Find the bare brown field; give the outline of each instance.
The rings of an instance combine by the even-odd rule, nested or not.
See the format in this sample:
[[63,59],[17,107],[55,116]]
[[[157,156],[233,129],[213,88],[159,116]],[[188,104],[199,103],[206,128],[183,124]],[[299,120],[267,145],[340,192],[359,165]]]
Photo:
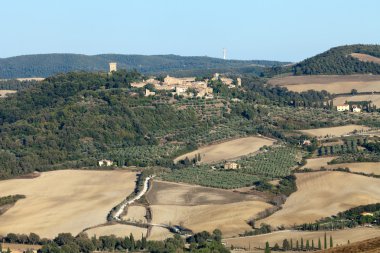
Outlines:
[[145,223],[147,222],[145,215],[146,215],[146,209],[144,206],[140,206],[134,205],[136,206],[129,206],[127,209],[127,214],[122,218],[126,220],[138,222]]
[[351,172],[363,173],[367,174],[371,174],[380,175],[380,162],[364,162],[360,163],[349,163],[335,164],[324,166],[329,169],[344,168],[349,168]]
[[0,98],[6,97],[8,93],[9,94],[12,94],[18,92],[15,90],[0,90]]
[[155,180],[151,188],[146,196],[147,200],[153,205],[184,205],[189,206],[198,205],[225,204],[238,202],[245,201],[260,200],[260,198],[256,196],[252,195],[236,193],[229,190],[218,189],[186,184],[182,183],[175,183]]
[[136,174],[131,172],[123,171],[98,171],[76,170],[63,170],[42,173],[39,177],[32,179],[16,179],[0,181],[0,190],[1,196],[20,194],[26,195],[26,198],[18,201],[15,205],[4,214],[0,216],[0,234],[6,234],[10,232],[19,233],[27,233],[34,232],[43,237],[51,238],[62,232],[69,232],[73,234],[77,234],[84,229],[105,222],[107,213],[116,205],[133,191],[135,186]]
[[328,165],[328,161],[329,162],[336,158],[335,156],[333,157],[325,157],[317,158],[307,159],[307,164],[300,168],[303,169],[308,168],[314,170],[318,170],[322,167],[326,167]]
[[[318,246],[318,238],[320,238],[323,246],[323,239],[325,231],[296,231],[285,230],[271,233],[254,236],[231,238],[226,239],[222,241],[227,243],[226,247],[230,247],[232,245],[235,247],[250,248],[248,247],[254,248],[259,247],[264,248],[267,241],[271,244],[269,245],[273,247],[276,242],[281,246],[284,239],[293,240],[294,245],[297,240],[301,241],[301,237],[305,240],[314,240],[315,245]],[[352,243],[372,238],[379,236],[380,232],[380,228],[371,228],[362,227],[358,228],[333,231],[326,231],[326,233],[328,236],[332,235],[334,241],[334,245],[346,245],[349,239],[351,243]]]
[[335,94],[350,93],[352,89],[356,89],[360,92],[367,92],[380,91],[380,75],[311,75],[309,76],[290,76],[277,78],[273,78],[268,81],[269,84],[282,86],[287,88],[292,91],[301,92],[309,90],[313,90],[320,91],[325,90],[331,93]]
[[[152,186],[147,195],[147,200],[151,203],[153,224],[163,224],[182,225],[196,232],[206,230],[211,232],[217,228],[221,229],[224,235],[236,235],[250,228],[246,221],[265,209],[272,206],[262,201],[257,201],[260,197],[252,195],[239,193],[227,190],[217,189],[192,185],[159,181],[154,181]],[[152,233],[152,238],[160,238],[160,235]]]
[[287,199],[281,210],[266,218],[256,222],[255,224],[266,223],[276,227],[283,225],[288,227],[293,225],[313,222],[321,218],[330,216],[342,211],[358,206],[380,202],[380,194],[379,179],[370,177],[341,172],[314,172],[310,173],[302,173],[296,174],[297,178],[297,184],[298,190]]
[[350,55],[355,58],[361,61],[366,62],[371,62],[380,64],[380,58],[372,56],[367,54],[357,53],[351,53]]
[[352,125],[348,125],[335,127],[322,128],[314,129],[301,130],[299,131],[303,133],[311,136],[322,137],[328,136],[332,137],[336,136],[336,137],[349,134],[356,130],[357,131],[366,131],[370,129],[369,127],[350,124]]
[[22,253],[29,249],[38,250],[42,248],[42,246],[40,245],[22,244],[6,243],[1,243],[1,245],[4,253],[8,248],[10,249],[12,253]]
[[263,146],[267,145],[268,146],[272,145],[275,141],[264,138],[256,137],[245,137],[241,138],[202,147],[196,150],[180,156],[174,159],[174,162],[177,162],[186,158],[187,157],[190,159],[194,158],[197,154],[201,154],[201,163],[206,163],[219,162],[224,160],[228,160],[236,158],[253,153],[259,150]]
[[272,206],[271,205],[260,201],[245,201],[229,204],[219,204],[205,205],[189,206],[167,205],[152,205],[153,221],[154,224],[166,224],[181,225],[192,230],[194,232],[200,232],[205,230],[211,232],[215,229],[220,229],[224,236],[233,236],[248,230],[253,229],[245,222],[248,220],[256,216],[256,214]]
[[380,94],[373,94],[371,95],[363,95],[347,96],[343,96],[334,98],[333,103],[334,105],[338,105],[343,104],[347,101],[351,102],[362,101],[372,101],[372,103],[378,107],[380,106]]
[[135,239],[141,239],[143,234],[144,238],[145,237],[148,229],[130,225],[119,224],[114,225],[104,226],[94,228],[86,231],[86,232],[89,237],[96,235],[97,237],[102,236],[110,235],[114,235],[117,237],[123,237],[128,236],[132,233]]

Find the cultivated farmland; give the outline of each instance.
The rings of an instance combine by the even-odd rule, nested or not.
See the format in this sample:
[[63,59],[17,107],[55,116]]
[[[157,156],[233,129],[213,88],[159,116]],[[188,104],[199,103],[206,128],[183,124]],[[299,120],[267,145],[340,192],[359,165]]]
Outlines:
[[[285,230],[271,233],[254,236],[241,237],[233,238],[228,238],[223,241],[227,243],[227,247],[232,245],[236,247],[251,248],[259,247],[264,248],[267,241],[268,241],[272,247],[276,243],[282,245],[283,240],[286,239],[290,241],[291,238],[295,245],[296,240],[300,241],[302,236],[304,241],[309,240],[314,240],[315,245],[317,246],[319,237],[323,244],[323,239],[325,231],[314,231],[310,232],[302,231],[295,231]],[[327,231],[326,233],[328,237],[332,235],[334,242],[334,246],[337,244],[341,245],[341,244],[345,245],[349,239],[351,242],[355,242],[368,239],[373,238],[378,236],[380,232],[380,228],[365,228],[361,227],[359,228],[349,229],[333,231]]]
[[192,230],[195,232],[200,232],[205,230],[211,232],[215,229],[220,229],[225,237],[239,234],[252,228],[247,224],[247,220],[254,217],[258,213],[272,206],[264,202],[256,201],[244,201],[239,203],[223,204],[202,205],[192,206],[164,205],[153,205],[151,206],[153,214],[153,223],[166,224],[181,225]]
[[335,164],[324,166],[328,169],[347,168],[352,172],[362,173],[369,174],[380,175],[380,162],[362,162],[360,163],[349,163]]
[[146,208],[143,206],[139,206],[135,205],[133,206],[129,206],[127,209],[127,213],[125,216],[121,217],[125,220],[136,222],[145,223],[147,222],[146,217]]
[[258,196],[242,194],[235,193],[229,190],[218,189],[186,184],[180,183],[176,183],[160,181],[155,180],[153,183],[153,187],[148,192],[146,197],[151,205],[194,205],[225,204],[238,202],[245,201],[260,200]]
[[378,179],[370,177],[341,172],[314,172],[310,173],[305,173],[297,174],[297,184],[298,190],[287,199],[281,210],[266,218],[257,222],[257,224],[266,223],[275,227],[283,225],[290,227],[295,224],[300,224],[312,222],[324,217],[328,217],[342,211],[358,206],[380,202],[380,189]]
[[[221,229],[224,235],[235,235],[251,228],[246,222],[249,219],[254,217],[259,212],[271,206],[272,205],[259,201],[259,197],[251,195],[238,193],[225,190],[214,189],[192,185],[154,181],[152,187],[147,196],[148,201],[151,203],[153,223],[158,224],[163,224],[182,225],[197,232],[205,230],[210,231],[216,228]],[[157,231],[152,234],[152,238],[160,238]],[[153,230],[161,230],[155,228]]]
[[0,90],[0,98],[8,96],[6,95],[8,94],[12,94],[18,92],[15,90]]
[[173,170],[173,172],[164,175],[161,177],[165,180],[175,182],[180,182],[192,184],[196,184],[204,186],[211,187],[226,189],[230,189],[239,188],[252,185],[256,182],[259,181],[259,177],[255,175],[247,174],[236,171],[215,170],[210,168],[206,166],[200,167],[192,167],[181,169]]
[[257,151],[262,147],[266,145],[268,146],[272,145],[275,141],[264,138],[256,137],[246,137],[215,144],[214,144],[200,148],[192,152],[188,153],[176,158],[174,161],[177,162],[186,158],[187,157],[190,159],[194,158],[197,154],[201,154],[201,163],[213,163],[236,158],[253,153]]
[[292,91],[301,92],[309,90],[313,90],[320,91],[325,90],[331,93],[335,94],[350,93],[352,89],[355,89],[359,92],[374,92],[372,91],[380,92],[380,76],[376,75],[314,75],[309,76],[290,76],[278,78],[273,78],[269,80],[269,84],[282,86]]
[[301,132],[308,135],[318,137],[323,137],[327,136],[332,137],[336,137],[349,134],[355,131],[366,131],[370,129],[369,127],[357,125],[351,125],[353,124],[349,125],[335,127],[321,128],[314,129],[300,130],[300,132]]
[[376,105],[378,108],[380,105],[380,95],[378,94],[372,94],[370,95],[364,95],[346,96],[341,96],[334,98],[333,103],[335,105],[339,105],[344,104],[347,100],[348,102],[363,101],[372,101],[373,105]]
[[329,162],[336,158],[335,156],[331,157],[325,157],[317,158],[307,159],[307,164],[302,167],[301,168],[301,169],[305,169],[306,168],[314,170],[318,170],[322,167],[326,167],[328,165],[328,161]]
[[116,225],[100,226],[86,231],[89,237],[97,236],[96,237],[108,235],[115,235],[115,236],[124,238],[126,236],[130,236],[130,234],[133,234],[134,238],[139,239],[143,236],[146,236],[147,230],[146,228],[143,228],[135,226],[120,224],[114,224]]
[[366,54],[358,53],[351,53],[350,55],[355,58],[356,58],[361,61],[367,62],[371,62],[380,64],[380,58]]
[[86,228],[106,222],[106,217],[109,211],[127,196],[132,193],[135,187],[136,174],[131,172],[121,171],[96,171],[74,170],[65,170],[61,171],[44,172],[39,177],[32,179],[16,179],[0,181],[0,192],[2,196],[22,194],[27,198],[18,201],[15,205],[0,217],[0,234],[6,234],[10,232],[19,233],[27,233],[34,232],[43,237],[51,238],[62,232],[69,232],[75,235]]

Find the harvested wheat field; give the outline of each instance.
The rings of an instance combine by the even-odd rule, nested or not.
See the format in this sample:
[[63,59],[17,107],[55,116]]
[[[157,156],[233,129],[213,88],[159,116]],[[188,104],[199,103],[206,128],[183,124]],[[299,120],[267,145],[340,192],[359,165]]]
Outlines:
[[318,170],[322,167],[327,167],[329,162],[336,158],[335,156],[333,157],[325,157],[317,158],[307,159],[306,161],[306,165],[305,165],[300,169],[304,169],[306,168],[314,170]]
[[147,200],[153,205],[184,205],[188,206],[197,205],[224,204],[239,202],[243,201],[260,200],[258,196],[237,193],[227,190],[205,187],[195,185],[191,185],[182,183],[175,183],[155,180],[146,196]]
[[[236,235],[250,228],[246,221],[265,209],[272,206],[262,201],[257,201],[259,197],[251,195],[238,193],[230,191],[180,183],[175,183],[159,181],[155,180],[146,197],[151,204],[153,221],[154,224],[164,224],[181,225],[196,232],[206,230],[211,232],[217,228],[221,229],[224,235]],[[160,238],[158,234],[152,234],[152,238]]]
[[272,145],[275,141],[266,138],[256,137],[245,137],[224,142],[210,145],[202,147],[196,150],[178,157],[173,162],[177,162],[186,158],[193,159],[197,154],[201,154],[201,163],[210,163],[233,159],[256,152],[262,147],[266,145],[268,146]]
[[148,238],[150,240],[156,240],[158,241],[165,240],[165,239],[173,237],[174,233],[173,235],[168,229],[156,226],[153,226],[151,230],[150,234]]
[[148,229],[130,225],[119,224],[115,224],[117,225],[100,226],[86,231],[87,235],[91,237],[95,235],[98,237],[101,236],[110,235],[114,235],[117,237],[123,237],[128,236],[132,233],[135,239],[140,239],[143,235],[145,238]]
[[335,105],[340,105],[346,103],[346,101],[350,102],[363,101],[372,101],[373,105],[376,105],[378,108],[380,105],[380,95],[378,94],[373,94],[371,95],[364,95],[346,96],[342,96],[334,98],[333,103]]
[[363,173],[367,174],[371,174],[380,175],[380,162],[363,162],[359,163],[349,163],[335,164],[324,166],[329,169],[344,168],[349,168],[351,172]]
[[371,62],[380,64],[380,58],[366,54],[358,53],[351,53],[350,55],[355,58],[361,61],[366,62]]
[[376,237],[376,238],[369,239],[351,244],[352,243],[328,249],[321,251],[318,252],[322,253],[355,253],[359,252],[364,253],[379,253],[380,251],[380,237]]
[[281,210],[266,218],[256,222],[256,224],[266,223],[276,227],[283,225],[288,227],[295,224],[300,224],[312,222],[324,217],[328,217],[342,211],[358,206],[380,202],[380,194],[379,179],[350,173],[340,172],[312,172],[310,173],[304,173],[296,174],[297,178],[297,184],[298,190],[287,199]]
[[380,91],[380,75],[312,75],[308,76],[290,76],[277,78],[273,78],[268,81],[269,84],[282,86],[292,91],[301,92],[309,90],[313,90],[320,91],[325,90],[331,93],[335,94],[350,93],[352,89],[356,89],[359,92],[367,92]]
[[121,217],[125,220],[137,222],[146,223],[147,221],[145,215],[146,217],[146,209],[144,206],[140,206],[134,205],[136,206],[129,206],[127,209],[127,213],[125,216]]
[[[276,242],[281,246],[284,239],[293,240],[294,245],[297,240],[301,241],[301,237],[305,240],[314,240],[315,245],[318,246],[318,238],[320,238],[323,246],[323,240],[325,231],[295,231],[285,230],[271,233],[254,236],[231,238],[226,239],[222,241],[227,242],[227,247],[232,246],[237,247],[250,248],[248,247],[254,248],[259,247],[264,248],[267,241],[271,244],[269,245],[273,247]],[[332,236],[334,241],[334,245],[346,245],[349,239],[351,243],[377,237],[380,233],[380,228],[370,228],[360,227],[358,228],[341,230],[333,231],[326,231],[327,237]]]
[[220,229],[224,236],[233,236],[248,230],[253,229],[245,222],[249,219],[255,217],[256,214],[272,206],[264,202],[256,201],[245,201],[236,203],[226,204],[199,205],[195,206],[162,205],[151,205],[152,210],[153,222],[155,224],[166,224],[181,225],[192,230],[194,232],[200,232],[205,230],[211,232],[215,229]]
[[0,216],[0,234],[6,234],[10,232],[19,233],[27,233],[34,232],[43,237],[51,238],[62,232],[69,232],[75,235],[85,228],[100,224],[105,222],[107,214],[113,207],[119,203],[134,190],[136,177],[135,173],[124,171],[97,171],[75,170],[63,170],[59,171],[45,172],[38,177],[33,179],[16,179],[0,181],[0,190],[1,196],[20,194],[26,195],[26,198],[20,200],[10,209],[4,214]]
[[0,98],[8,96],[6,95],[8,94],[12,94],[18,92],[15,90],[0,90]]
[[320,128],[314,129],[300,130],[300,132],[301,132],[308,135],[322,138],[326,136],[333,137],[335,137],[349,134],[355,131],[361,132],[362,131],[366,131],[370,129],[369,127],[351,124],[351,125],[340,126],[336,127]]

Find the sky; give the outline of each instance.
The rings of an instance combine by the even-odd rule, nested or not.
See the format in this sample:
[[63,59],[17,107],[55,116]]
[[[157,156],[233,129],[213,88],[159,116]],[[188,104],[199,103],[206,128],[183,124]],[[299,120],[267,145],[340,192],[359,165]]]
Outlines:
[[199,56],[222,57],[222,49],[227,48],[227,59],[254,59],[288,61],[296,62],[324,51],[335,46],[360,43],[367,44],[380,44],[380,20],[378,16],[380,1],[375,0],[211,0],[60,0],[0,0],[0,58],[29,54],[52,53],[75,53],[91,55],[105,53],[138,54],[150,55],[159,54],[174,54],[188,56]]

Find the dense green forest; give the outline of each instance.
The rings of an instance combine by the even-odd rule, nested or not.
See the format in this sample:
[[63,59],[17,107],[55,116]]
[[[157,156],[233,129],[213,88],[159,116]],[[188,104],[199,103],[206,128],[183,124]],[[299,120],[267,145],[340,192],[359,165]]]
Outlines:
[[0,59],[0,79],[5,79],[25,77],[47,77],[59,73],[65,73],[73,71],[108,71],[108,62],[117,62],[120,69],[135,69],[142,73],[182,75],[195,74],[199,75],[220,72],[241,72],[239,71],[257,74],[261,72],[264,67],[281,65],[285,63],[275,61],[255,60],[246,61],[240,60],[226,60],[204,56],[194,57],[189,57],[174,55],[155,55],[151,56],[137,55],[105,54],[91,56],[75,54],[41,54],[37,55],[26,55]]
[[370,55],[376,57],[380,57],[380,45],[364,45],[359,44],[355,45],[343,46],[332,48],[325,52],[305,60],[291,67],[291,70],[294,75],[307,75],[330,74],[344,75],[353,74],[380,74],[380,64],[369,62],[363,62],[351,56],[350,53],[361,53]]

